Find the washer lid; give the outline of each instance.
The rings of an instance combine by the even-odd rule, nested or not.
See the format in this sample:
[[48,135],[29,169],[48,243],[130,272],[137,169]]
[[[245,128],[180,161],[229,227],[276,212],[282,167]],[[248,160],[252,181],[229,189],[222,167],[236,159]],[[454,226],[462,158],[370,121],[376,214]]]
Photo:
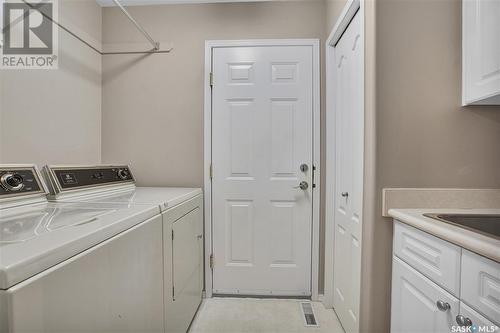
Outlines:
[[0,289],[6,289],[72,257],[126,230],[159,214],[160,210],[157,205],[134,205],[119,203],[42,203],[40,204],[17,207],[1,210],[0,221]]

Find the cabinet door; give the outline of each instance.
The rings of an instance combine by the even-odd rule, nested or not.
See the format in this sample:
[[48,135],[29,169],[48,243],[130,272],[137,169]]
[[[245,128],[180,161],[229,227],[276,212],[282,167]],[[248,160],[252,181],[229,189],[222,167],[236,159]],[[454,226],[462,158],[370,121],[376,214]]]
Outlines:
[[500,105],[500,1],[496,0],[465,0],[463,3],[463,104],[489,104]]
[[[392,306],[391,333],[419,333],[423,332],[430,333],[444,332],[449,333],[455,321],[459,308],[459,303],[458,299],[454,297],[436,284],[409,266],[398,258],[394,257],[393,262],[392,297]],[[449,309],[440,309],[437,305],[438,301],[448,304]]]
[[466,250],[463,250],[462,259],[461,292],[461,299],[468,304],[500,326],[500,263],[495,262],[486,258]]
[[[499,329],[496,325],[474,310],[461,301],[460,304],[460,311],[459,315],[462,316],[464,320],[470,321],[472,330],[470,332],[494,332]],[[456,325],[459,326],[461,325],[460,320],[457,320]]]

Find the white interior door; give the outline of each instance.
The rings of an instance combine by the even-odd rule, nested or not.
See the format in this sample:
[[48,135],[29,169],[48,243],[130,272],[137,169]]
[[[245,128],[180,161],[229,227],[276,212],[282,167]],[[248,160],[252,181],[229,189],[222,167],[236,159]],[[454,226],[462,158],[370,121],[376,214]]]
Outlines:
[[335,91],[336,129],[335,144],[336,148],[335,177],[336,181],[335,206],[334,270],[334,294],[333,299],[334,307],[343,325],[347,332],[357,332],[359,327],[360,274],[361,260],[361,235],[363,183],[363,130],[364,123],[363,86],[363,50],[361,34],[361,16],[358,11],[335,47]]
[[[311,264],[313,149],[313,46],[261,46],[256,47],[222,47],[213,49],[212,64],[214,83],[212,93],[212,154],[213,176],[212,184],[213,252],[214,256],[213,279],[213,294],[279,295],[311,295]],[[301,182],[308,187],[296,188]],[[301,172],[301,165],[305,165],[308,169]]]

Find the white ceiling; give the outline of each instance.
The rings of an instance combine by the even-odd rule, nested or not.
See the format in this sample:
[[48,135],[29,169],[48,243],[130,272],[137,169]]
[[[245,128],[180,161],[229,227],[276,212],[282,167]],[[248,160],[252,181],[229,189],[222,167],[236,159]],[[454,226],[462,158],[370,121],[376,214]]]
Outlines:
[[[276,1],[288,1],[286,0],[119,0],[125,6],[132,6],[149,5],[172,4],[186,4],[207,3],[218,3],[241,2],[253,2]],[[99,5],[107,7],[110,6],[114,6],[113,0],[96,0]]]

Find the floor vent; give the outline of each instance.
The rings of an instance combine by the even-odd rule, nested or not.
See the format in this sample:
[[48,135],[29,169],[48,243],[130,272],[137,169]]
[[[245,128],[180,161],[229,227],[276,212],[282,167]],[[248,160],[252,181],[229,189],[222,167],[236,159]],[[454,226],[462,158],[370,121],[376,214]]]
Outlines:
[[319,324],[316,319],[312,305],[310,302],[301,302],[300,304],[303,315],[305,326],[311,327],[315,327],[319,326]]

